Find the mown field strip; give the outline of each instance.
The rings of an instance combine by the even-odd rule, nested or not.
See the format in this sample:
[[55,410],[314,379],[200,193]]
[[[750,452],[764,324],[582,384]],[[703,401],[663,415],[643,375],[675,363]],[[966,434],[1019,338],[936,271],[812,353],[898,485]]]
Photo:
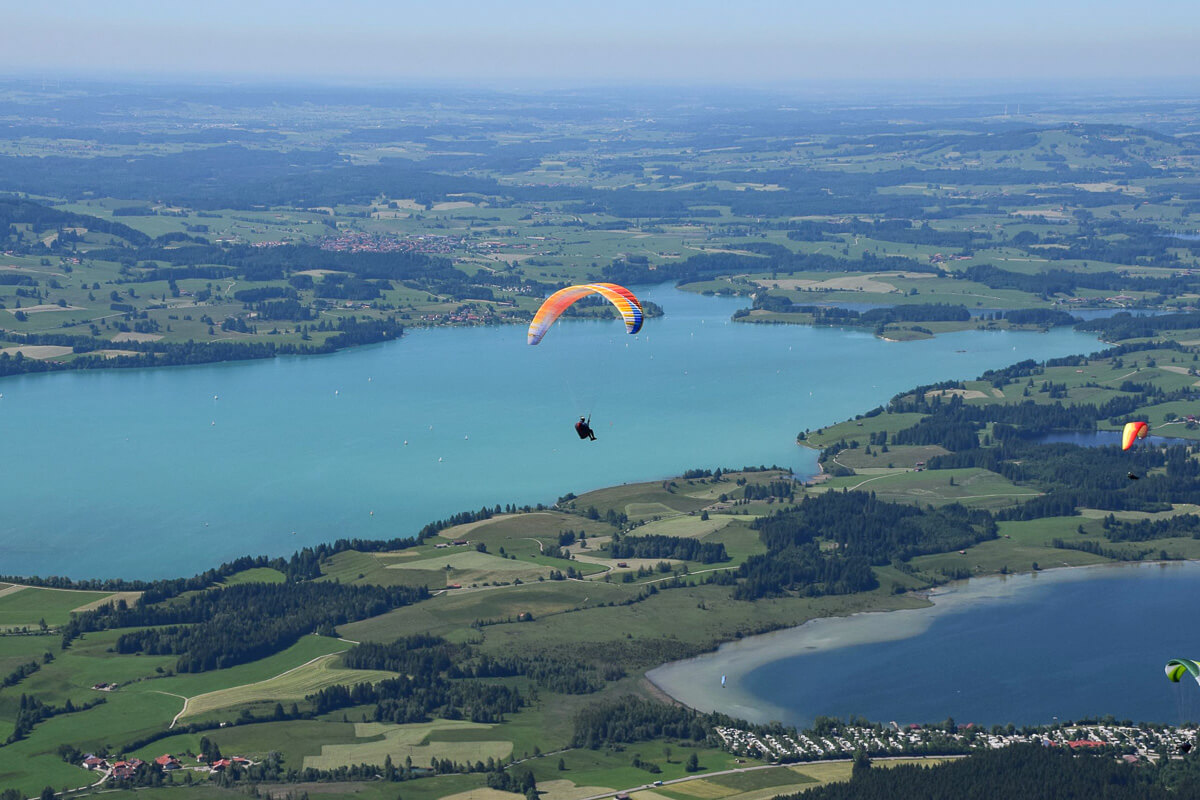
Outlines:
[[333,666],[340,652],[319,656],[273,677],[257,682],[201,694],[187,699],[186,707],[179,717],[191,716],[215,710],[260,701],[281,700],[299,700],[308,695],[329,687],[341,684],[374,683],[384,679],[396,677],[397,673],[379,670],[352,670]]

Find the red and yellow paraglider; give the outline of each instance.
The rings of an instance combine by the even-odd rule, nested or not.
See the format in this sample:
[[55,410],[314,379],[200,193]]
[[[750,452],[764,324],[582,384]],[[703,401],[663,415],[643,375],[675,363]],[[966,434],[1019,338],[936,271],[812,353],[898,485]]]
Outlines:
[[537,345],[565,309],[578,300],[592,294],[598,294],[609,300],[621,314],[629,334],[636,334],[641,328],[643,321],[643,310],[640,302],[633,293],[620,285],[608,283],[593,283],[572,286],[559,290],[546,299],[536,312],[528,330],[528,345]]
[[1122,450],[1127,450],[1131,448],[1136,439],[1145,439],[1149,432],[1149,427],[1147,423],[1142,421],[1128,422],[1124,427],[1122,437]]

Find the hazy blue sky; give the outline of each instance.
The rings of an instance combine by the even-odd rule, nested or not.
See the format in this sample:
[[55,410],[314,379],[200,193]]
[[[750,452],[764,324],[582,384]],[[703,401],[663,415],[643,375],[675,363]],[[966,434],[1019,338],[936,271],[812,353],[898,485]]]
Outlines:
[[151,78],[187,74],[251,78],[295,77],[378,82],[407,82],[434,79],[572,83],[682,82],[789,83],[835,78],[1068,80],[1087,77],[1200,77],[1200,2],[1193,0],[915,0],[900,3],[892,0],[745,0],[738,2],[659,0],[511,0],[507,2],[387,0],[196,0],[59,0],[44,3],[0,0],[4,13],[0,45],[0,72],[139,73]]

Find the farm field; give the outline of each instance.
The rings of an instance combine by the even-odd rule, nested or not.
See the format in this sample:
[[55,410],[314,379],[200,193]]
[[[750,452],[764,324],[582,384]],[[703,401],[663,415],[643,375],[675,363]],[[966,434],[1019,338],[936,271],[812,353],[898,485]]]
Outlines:
[[48,625],[56,626],[67,622],[72,611],[85,608],[102,601],[115,598],[112,592],[90,592],[9,585],[0,589],[0,629],[25,627],[36,628],[42,620]]
[[[320,755],[306,756],[303,766],[319,769],[327,769],[361,763],[381,763],[389,754],[396,763],[412,757],[413,764],[428,767],[432,758],[449,758],[455,761],[472,763],[490,758],[505,759],[512,753],[512,741],[503,741],[503,734],[491,726],[459,721],[434,721],[436,722],[408,725],[393,725],[378,723],[355,723],[355,736],[361,740],[370,740],[362,743],[322,745]],[[474,734],[488,732],[497,738],[455,742],[448,741],[427,742],[431,735],[441,731],[470,731]]]
[[285,580],[285,576],[277,570],[271,568],[263,567],[249,569],[231,575],[224,581],[225,585],[235,585],[243,583],[281,583]]
[[893,470],[876,475],[858,475],[845,478],[835,478],[823,483],[822,490],[837,491],[843,488],[874,491],[880,498],[896,502],[911,502],[934,503],[956,502],[976,507],[1003,507],[1038,496],[1039,492],[1033,489],[1017,486],[1001,476],[986,470],[970,468],[931,471]]
[[[266,758],[272,752],[278,752],[286,765],[300,767],[307,756],[320,753],[321,747],[356,742],[355,723],[318,720],[288,720],[288,721],[242,725],[216,730],[206,734],[220,747],[222,753],[260,759]],[[167,752],[177,754],[200,753],[200,734],[181,733],[163,738],[136,751],[133,755],[148,760]]]
[[210,692],[190,697],[182,720],[217,710],[269,702],[299,701],[320,690],[332,686],[359,683],[374,683],[397,675],[393,672],[374,670],[351,670],[337,667],[337,655],[326,655],[315,659],[271,678],[253,683]]

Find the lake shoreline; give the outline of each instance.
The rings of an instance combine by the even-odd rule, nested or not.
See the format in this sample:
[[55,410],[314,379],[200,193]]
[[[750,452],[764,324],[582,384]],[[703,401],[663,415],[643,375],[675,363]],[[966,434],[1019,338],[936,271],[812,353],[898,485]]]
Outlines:
[[[0,371],[0,380],[23,375],[77,370],[158,369],[180,366],[197,366],[260,360],[273,360],[288,356],[327,355],[402,339],[407,331],[422,331],[464,328],[495,327],[520,327],[528,324],[528,320],[505,320],[494,323],[462,323],[458,322],[421,324],[405,319],[399,332],[376,340],[335,345],[328,349],[310,346],[305,349],[290,351],[279,347],[271,340],[249,341],[239,347],[247,352],[196,361],[157,363],[143,363],[147,358],[166,354],[152,344],[139,347],[135,343],[88,339],[85,345],[96,345],[94,349],[81,351],[76,355],[88,356],[102,351],[105,344],[134,350],[136,354],[106,357],[98,360],[90,358],[74,358],[64,361],[47,358],[26,358],[20,369],[9,365],[9,371]],[[889,343],[908,343],[950,334],[972,331],[1047,332],[1048,327],[1031,324],[992,328],[975,324],[979,321],[973,317],[970,325],[939,330],[927,335],[917,335],[895,338],[881,334],[874,334],[876,338]],[[729,321],[753,324],[771,324],[841,328],[851,331],[875,331],[874,325],[856,325],[849,322],[827,323],[773,318],[765,319],[731,316]],[[187,346],[213,344],[189,340],[164,342],[162,346]],[[10,336],[37,339],[44,334],[26,334],[16,331],[6,331]],[[253,345],[270,346],[274,351],[266,354],[252,352]],[[587,315],[573,319],[612,319],[616,316]],[[663,312],[648,314],[648,318],[663,317]],[[880,308],[889,307],[887,303],[867,305]],[[689,292],[684,286],[674,286],[677,291]],[[1101,343],[1111,346],[1117,343],[1099,339]],[[657,288],[670,281],[653,285],[649,288]],[[1126,309],[1111,309],[1114,314]]]
[[[154,580],[175,577],[189,564],[200,570],[253,553],[285,555],[341,537],[368,540],[415,534],[426,523],[483,505],[548,503],[568,493],[679,474],[689,469],[776,464],[802,475],[818,472],[812,450],[795,447],[796,431],[835,423],[851,408],[875,406],[917,384],[975,375],[1009,364],[1018,353],[1042,359],[1090,351],[1096,339],[1068,330],[1043,335],[961,333],[896,349],[865,334],[799,326],[734,326],[729,320],[733,302],[658,287],[643,294],[667,310],[651,332],[628,337],[611,322],[571,321],[537,347],[529,347],[513,328],[407,329],[401,341],[347,349],[328,359],[278,358],[168,370],[74,370],[9,379],[0,402],[12,451],[23,455],[11,492],[26,499],[0,521],[0,557],[8,574]],[[589,410],[600,442],[581,446],[571,425]],[[814,385],[811,375],[829,373],[853,358],[860,369],[840,380]],[[152,556],[163,540],[171,541],[171,561]],[[84,541],[106,553],[94,559],[77,546]],[[73,487],[75,503],[61,504],[63,486]],[[579,353],[586,352],[594,369],[579,370]],[[80,397],[87,397],[87,415],[78,414]],[[121,470],[95,469],[120,462]]]
[[1050,569],[981,576],[955,581],[912,593],[926,602],[916,608],[871,610],[810,619],[798,625],[720,643],[716,649],[693,657],[662,664],[645,671],[643,677],[657,692],[680,704],[701,712],[717,712],[759,723],[778,721],[797,714],[795,710],[773,705],[740,684],[738,678],[767,665],[807,653],[816,653],[911,638],[923,634],[937,617],[961,612],[975,606],[1027,599],[1031,592],[1047,588],[1035,586],[1039,578],[1056,583],[1098,578],[1118,570],[1200,567],[1200,559],[1124,562],[1055,567]]

